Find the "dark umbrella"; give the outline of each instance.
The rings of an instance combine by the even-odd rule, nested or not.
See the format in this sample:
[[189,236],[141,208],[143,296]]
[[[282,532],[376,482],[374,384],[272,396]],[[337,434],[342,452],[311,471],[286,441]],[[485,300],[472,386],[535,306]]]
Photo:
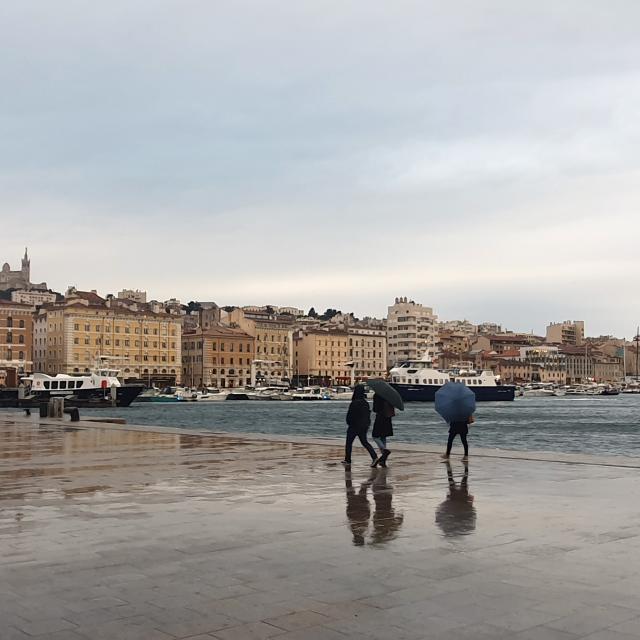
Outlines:
[[402,398],[396,389],[395,389],[382,379],[373,379],[367,380],[367,384],[372,390],[397,409],[404,410],[404,404]]
[[443,418],[448,423],[465,420],[474,413],[476,406],[476,400],[474,392],[463,384],[458,382],[448,382],[441,387],[435,394],[435,409]]

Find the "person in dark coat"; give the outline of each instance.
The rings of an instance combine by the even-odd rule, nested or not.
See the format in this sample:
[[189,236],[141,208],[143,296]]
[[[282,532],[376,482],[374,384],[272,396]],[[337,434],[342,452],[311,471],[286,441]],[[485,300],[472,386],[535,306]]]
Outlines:
[[373,403],[373,410],[376,414],[372,434],[373,438],[380,450],[380,457],[373,461],[371,467],[379,466],[386,467],[386,461],[391,452],[387,447],[387,438],[393,436],[392,417],[395,416],[395,411],[392,405],[378,394],[374,394]]
[[464,450],[463,462],[464,461],[468,460],[468,451],[469,453],[467,437],[469,428],[469,425],[475,422],[473,415],[464,420],[460,421],[454,421],[450,423],[449,433],[446,452],[442,457],[446,463],[449,459],[454,439],[459,434]]
[[369,453],[373,462],[377,457],[375,451],[367,439],[367,432],[371,422],[370,417],[370,408],[366,398],[365,388],[361,385],[357,385],[354,390],[351,402],[347,413],[346,420],[348,427],[346,436],[345,453],[345,457],[342,463],[350,466],[353,441],[357,437],[360,441],[362,445]]

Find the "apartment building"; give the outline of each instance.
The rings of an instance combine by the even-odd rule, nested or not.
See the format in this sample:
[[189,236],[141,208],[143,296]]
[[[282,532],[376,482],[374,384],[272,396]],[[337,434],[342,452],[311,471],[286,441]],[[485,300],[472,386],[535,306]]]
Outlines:
[[344,329],[314,328],[297,330],[293,337],[294,361],[294,384],[317,384],[327,386],[334,384],[345,385],[351,384],[351,362],[349,354],[349,334]]
[[93,291],[87,292],[72,290],[63,302],[43,306],[36,315],[34,355],[38,370],[53,375],[57,373],[87,373],[94,367],[99,358],[108,358],[111,363],[120,369],[123,377],[128,380],[141,380],[149,384],[166,385],[179,383],[181,378],[181,327],[180,318],[166,313],[156,313],[141,304],[136,310],[123,305],[115,298],[105,299]]
[[385,377],[387,372],[387,340],[385,327],[381,324],[377,327],[364,324],[349,325],[346,329],[348,340],[348,359],[352,363],[351,367],[353,383],[371,378]]
[[549,324],[546,329],[546,339],[547,343],[580,346],[584,343],[585,334],[584,321],[566,321],[562,322]]
[[211,326],[207,329],[199,328],[186,332],[182,337],[182,372],[184,384],[194,387],[239,388],[252,384],[252,365],[255,355],[256,338],[239,329],[222,326]]
[[402,361],[421,358],[427,350],[435,350],[437,338],[437,317],[431,309],[404,297],[395,299],[394,305],[388,307],[387,324],[387,363],[389,368]]
[[33,319],[32,306],[13,302],[0,299],[0,369],[2,373],[2,379],[8,368],[14,370],[21,374],[31,373],[33,369],[33,358],[32,354],[33,344]]
[[289,314],[279,314],[266,312],[260,308],[253,310],[248,307],[243,309],[237,308],[223,315],[222,320],[223,324],[240,329],[255,338],[255,378],[254,383],[265,384],[272,384],[291,381],[293,366],[293,336],[295,328],[295,318]]

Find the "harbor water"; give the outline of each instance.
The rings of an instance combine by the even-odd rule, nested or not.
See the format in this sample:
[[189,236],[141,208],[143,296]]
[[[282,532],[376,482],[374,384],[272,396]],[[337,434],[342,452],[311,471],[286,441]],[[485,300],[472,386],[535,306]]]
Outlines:
[[[470,431],[470,444],[477,447],[506,450],[529,450],[600,455],[620,455],[640,457],[640,395],[622,395],[616,396],[593,396],[534,398],[518,398],[513,402],[479,403],[476,414],[477,421]],[[122,417],[130,424],[155,425],[216,431],[342,438],[346,429],[344,420],[348,403],[336,401],[296,402],[261,401],[227,401],[206,403],[136,403],[123,409],[81,410],[81,415]],[[432,403],[410,403],[394,419],[394,442],[444,444],[447,428],[435,411]]]

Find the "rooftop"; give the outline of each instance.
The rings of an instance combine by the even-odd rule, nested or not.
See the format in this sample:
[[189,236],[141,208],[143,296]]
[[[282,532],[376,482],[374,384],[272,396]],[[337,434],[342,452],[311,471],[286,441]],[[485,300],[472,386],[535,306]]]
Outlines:
[[109,640],[223,640],[265,638],[284,640],[433,640],[632,639],[640,635],[640,579],[635,561],[640,551],[640,523],[632,496],[640,491],[639,459],[476,452],[467,470],[457,457],[449,467],[440,463],[434,449],[395,446],[388,469],[370,470],[361,449],[356,451],[352,470],[340,467],[341,442],[248,438],[157,428],[28,420],[3,412],[0,416],[0,544],[1,636],[8,639]]

